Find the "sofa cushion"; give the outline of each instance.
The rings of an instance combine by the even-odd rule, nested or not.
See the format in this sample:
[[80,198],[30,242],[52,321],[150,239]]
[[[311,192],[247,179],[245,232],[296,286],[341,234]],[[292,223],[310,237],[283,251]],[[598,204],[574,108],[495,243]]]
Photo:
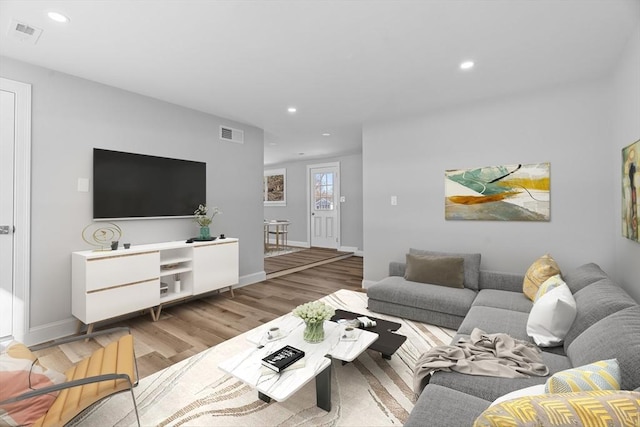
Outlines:
[[636,305],[635,301],[620,287],[607,278],[594,283],[585,287],[574,294],[577,310],[576,317],[570,329],[565,337],[564,347],[566,351],[571,342],[593,324],[611,314],[626,308]]
[[549,427],[554,426],[603,426],[620,427],[637,425],[640,411],[640,393],[629,391],[607,390],[570,393],[549,394],[525,397],[504,402],[489,408],[485,411],[475,420],[473,427],[524,426]]
[[616,359],[604,360],[558,372],[552,375],[545,384],[545,393],[564,393],[597,390],[620,390],[621,376],[620,369]]
[[594,324],[577,337],[567,348],[567,354],[574,366],[581,366],[601,360],[616,358],[620,367],[622,378],[621,388],[629,390],[640,387],[640,306],[637,305],[612,314]]
[[406,306],[426,309],[460,316],[464,316],[468,311],[477,293],[467,288],[462,289],[452,288],[429,284],[408,281],[401,277],[393,276],[386,278],[366,289],[369,297],[374,299]]
[[[429,384],[438,385],[454,389],[492,402],[499,397],[513,391],[527,387],[545,383],[548,377],[504,378],[500,377],[478,376],[472,376],[456,372],[435,372],[431,378]],[[551,375],[557,372],[568,369],[572,367],[571,363],[568,357],[546,352],[541,352],[542,362],[548,367]]]
[[533,305],[532,301],[530,300],[520,292],[513,292],[501,290],[489,289],[481,289],[473,303],[473,306],[482,306],[499,308],[526,313],[529,313]]
[[530,336],[539,347],[552,347],[561,345],[566,334],[570,328],[576,316],[576,304],[572,294],[567,285],[563,283],[544,294],[542,286],[536,296],[537,298],[529,315],[526,328],[528,336]]
[[481,257],[481,253],[456,253],[433,251],[410,248],[409,253],[415,255],[438,256],[461,257],[464,259],[464,287],[475,290],[479,290],[479,277]]
[[578,267],[576,269],[563,273],[563,278],[571,290],[574,294],[583,288],[600,280],[608,278],[607,274],[595,263],[589,263]]
[[433,427],[470,426],[477,417],[489,406],[490,402],[455,390],[436,385],[428,384],[421,394],[404,426],[405,427],[422,427],[426,426]]
[[553,276],[560,274],[560,269],[554,259],[549,254],[545,254],[534,262],[527,270],[523,283],[523,292],[527,297],[533,301],[537,292],[539,287],[548,279]]
[[460,257],[438,257],[406,254],[406,270],[404,276],[405,279],[410,281],[458,288],[464,288],[464,259]]
[[528,313],[508,310],[499,308],[480,306],[472,306],[459,328],[457,332],[463,334],[470,335],[474,328],[478,328],[488,333],[505,333],[513,338],[530,342],[534,342],[527,334],[526,329]]
[[522,289],[524,278],[524,274],[519,274],[502,272],[481,270],[480,273],[480,289],[492,289],[522,293]]

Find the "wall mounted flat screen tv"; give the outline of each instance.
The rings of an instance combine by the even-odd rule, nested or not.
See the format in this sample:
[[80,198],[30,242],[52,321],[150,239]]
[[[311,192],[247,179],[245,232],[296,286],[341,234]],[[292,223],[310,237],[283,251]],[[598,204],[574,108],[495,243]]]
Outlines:
[[136,218],[153,218],[193,216],[199,204],[206,204],[206,163],[193,161],[130,153],[94,148],[93,153],[93,216],[96,220]]

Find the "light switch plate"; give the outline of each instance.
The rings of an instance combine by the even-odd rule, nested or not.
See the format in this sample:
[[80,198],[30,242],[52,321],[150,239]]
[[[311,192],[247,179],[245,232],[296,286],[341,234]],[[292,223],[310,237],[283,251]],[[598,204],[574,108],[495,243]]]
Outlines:
[[80,192],[89,192],[89,179],[87,178],[78,178],[77,187],[77,191]]

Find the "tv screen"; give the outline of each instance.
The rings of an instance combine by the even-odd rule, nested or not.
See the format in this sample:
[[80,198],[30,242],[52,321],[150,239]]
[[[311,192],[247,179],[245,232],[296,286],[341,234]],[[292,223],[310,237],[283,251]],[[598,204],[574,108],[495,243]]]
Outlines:
[[206,204],[206,163],[93,148],[93,215],[95,219],[137,218],[193,216],[199,204]]

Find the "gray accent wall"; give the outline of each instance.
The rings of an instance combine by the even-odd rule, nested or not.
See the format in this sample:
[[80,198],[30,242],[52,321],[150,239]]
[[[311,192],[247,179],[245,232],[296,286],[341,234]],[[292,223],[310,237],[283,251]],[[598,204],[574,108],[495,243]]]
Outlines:
[[614,161],[612,170],[615,220],[615,224],[613,232],[615,247],[615,267],[620,279],[637,301],[640,301],[640,243],[632,241],[623,237],[621,227],[621,186],[622,164],[621,149],[640,139],[640,29],[639,27],[629,40],[620,58],[620,62],[615,68],[613,84],[612,105],[611,111],[612,115],[613,133],[611,144],[614,156]]
[[268,220],[279,219],[287,219],[291,221],[288,237],[290,242],[309,244],[307,228],[308,213],[307,200],[307,166],[335,162],[340,162],[340,173],[341,195],[345,197],[345,202],[340,204],[341,240],[341,246],[355,248],[362,251],[363,245],[362,211],[363,207],[362,188],[362,154],[356,154],[343,156],[284,163],[265,166],[265,170],[285,168],[287,179],[286,187],[287,206],[270,206],[264,208],[264,218]]
[[[403,261],[409,248],[482,253],[482,268],[523,274],[534,260],[549,252],[566,271],[587,262],[597,262],[606,271],[616,276],[613,229],[615,221],[611,164],[620,151],[611,149],[611,134],[608,81],[598,81],[573,87],[559,87],[543,92],[508,98],[415,118],[367,124],[363,131],[365,283],[385,277],[388,261]],[[444,171],[448,169],[537,162],[551,162],[551,221],[547,222],[450,221],[444,220]],[[389,205],[392,194],[398,197],[397,207]]]
[[[482,253],[482,268],[523,274],[534,260],[549,252],[565,271],[591,261],[598,264],[640,302],[640,244],[621,237],[621,148],[640,138],[640,36],[637,31],[630,39],[618,63],[612,65],[610,73],[598,80],[505,98],[416,117],[365,124],[363,128],[364,270],[364,286],[386,276],[389,261],[403,261],[410,247],[445,251],[478,252]],[[448,169],[537,162],[551,162],[551,222],[445,221],[444,216],[444,171]],[[396,207],[390,204],[391,195],[398,199]]]
[[[240,282],[264,275],[262,237],[262,210],[263,130],[250,126],[29,64],[2,57],[0,75],[6,78],[32,84],[31,269],[29,334],[49,339],[74,331],[75,321],[71,314],[71,252],[92,248],[80,238],[83,228],[92,222],[92,193],[77,191],[78,178],[92,178],[92,151],[93,147],[207,162],[207,201],[210,206],[218,206],[224,213],[216,217],[212,226],[212,234],[224,234],[240,239]],[[122,240],[133,245],[186,239],[199,233],[192,219],[117,220],[124,233]],[[244,130],[245,144],[237,144],[219,140],[218,133],[221,124]]]

